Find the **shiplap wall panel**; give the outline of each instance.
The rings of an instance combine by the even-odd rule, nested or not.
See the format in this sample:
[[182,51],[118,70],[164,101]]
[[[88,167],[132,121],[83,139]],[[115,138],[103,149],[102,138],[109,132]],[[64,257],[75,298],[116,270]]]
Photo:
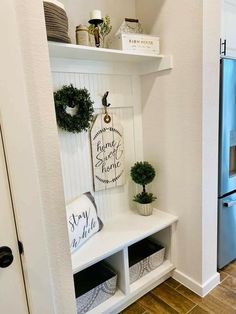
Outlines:
[[136,147],[136,140],[140,145],[140,129],[143,127],[136,124],[137,116],[140,112],[140,103],[137,99],[136,89],[139,89],[138,80],[128,75],[102,74],[86,73],[59,71],[53,70],[52,75],[55,92],[64,85],[72,84],[78,88],[86,88],[90,91],[91,98],[94,102],[95,113],[102,113],[101,97],[108,90],[109,94],[108,100],[111,104],[110,111],[118,117],[123,126],[124,130],[125,164],[126,182],[124,186],[96,192],[93,191],[93,184],[91,150],[89,136],[89,132],[74,134],[59,130],[59,135],[61,154],[61,159],[65,199],[68,202],[85,192],[92,191],[95,197],[101,218],[105,221],[114,217],[129,209],[132,205],[133,189],[134,186],[129,177],[130,168],[137,158],[142,155],[142,147]]

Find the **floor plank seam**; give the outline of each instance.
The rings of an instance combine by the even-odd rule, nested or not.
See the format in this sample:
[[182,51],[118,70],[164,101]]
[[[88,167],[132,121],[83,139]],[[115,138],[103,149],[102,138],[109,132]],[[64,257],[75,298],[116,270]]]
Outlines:
[[216,314],[210,310],[205,308],[206,307],[201,306],[201,304],[198,304],[199,307],[204,311],[210,314]]
[[[236,294],[236,291],[233,291],[230,287],[226,286],[221,283],[220,282],[219,286],[222,287],[231,292],[235,292]],[[230,277],[230,276],[229,275],[229,277]]]
[[182,284],[180,284],[176,287],[174,287],[170,284],[166,282],[164,283],[167,285],[169,286],[167,287],[173,288],[171,289],[175,290]]
[[212,297],[213,297],[222,303],[226,305],[231,307],[232,308],[233,308],[232,305],[231,305],[223,300],[214,295],[210,293]]
[[220,283],[224,282],[225,280],[226,279],[230,276],[227,274],[226,276]]
[[[199,305],[199,303],[197,303],[191,299],[192,298],[188,296],[181,292],[182,291],[177,290],[178,293],[183,296],[190,301],[196,304],[197,305]],[[193,291],[193,293],[194,293],[194,292]]]
[[[236,309],[236,306],[234,306],[226,301],[224,300],[226,299],[221,299],[215,295],[211,294],[214,298],[226,305],[232,308],[232,309]],[[230,292],[232,292],[230,289],[223,287]]]
[[[190,309],[188,310],[190,311],[197,305],[194,301],[189,298],[186,297],[186,296],[175,289],[171,287],[165,282],[162,284],[166,286],[170,289],[174,291],[180,296],[184,298],[194,304],[194,306]],[[177,308],[173,307],[172,305],[167,302],[169,301],[167,301],[159,295],[158,296],[151,291],[151,294],[155,296],[154,297],[158,298],[172,309],[177,312],[179,313],[183,313],[181,312],[179,312]],[[189,312],[184,312],[187,313]]]
[[154,298],[155,299],[160,299],[165,305],[169,306],[172,310],[176,311],[176,309],[174,308],[164,300],[163,301],[163,297],[162,299],[161,296],[154,294],[151,290],[150,292]]
[[[199,305],[195,304],[194,304],[193,308],[192,308],[187,312],[185,313],[187,314],[191,313],[191,311]],[[194,303],[194,302],[193,301],[193,303]]]
[[177,290],[181,285],[181,284],[180,282],[178,286],[173,289]]

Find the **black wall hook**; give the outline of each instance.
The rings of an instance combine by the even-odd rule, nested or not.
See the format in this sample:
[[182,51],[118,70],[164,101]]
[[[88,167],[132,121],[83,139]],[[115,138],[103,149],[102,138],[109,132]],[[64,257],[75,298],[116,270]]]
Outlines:
[[104,107],[108,107],[112,104],[108,104],[107,99],[109,92],[110,91],[107,91],[102,98],[102,103]]
[[110,123],[111,119],[111,116],[108,114],[107,109],[111,104],[109,103],[108,105],[107,99],[109,92],[110,91],[107,91],[102,98],[102,103],[105,109],[105,113],[104,120],[106,123]]

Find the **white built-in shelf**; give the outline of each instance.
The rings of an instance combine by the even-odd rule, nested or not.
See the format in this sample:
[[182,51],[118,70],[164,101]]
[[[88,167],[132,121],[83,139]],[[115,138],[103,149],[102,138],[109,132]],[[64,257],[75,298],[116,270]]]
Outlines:
[[125,52],[120,50],[100,48],[79,45],[59,43],[55,42],[49,42],[49,48],[50,56],[62,58],[82,59],[85,60],[103,61],[122,62],[141,62],[161,59],[165,56],[161,55],[154,56],[149,54],[138,54],[130,52]]
[[93,47],[79,45],[59,43],[55,42],[48,42],[50,59],[51,58],[69,59],[101,62],[124,63],[135,64],[138,74],[142,75],[143,74],[170,69],[173,67],[172,56],[168,55],[158,55],[154,56],[149,54],[140,54],[131,52],[127,52],[119,50]]
[[72,261],[73,273],[76,273],[113,254],[136,242],[164,229],[177,221],[177,217],[168,213],[155,209],[153,215],[149,216],[141,216],[135,212],[129,211],[125,214],[118,216],[114,219],[105,223],[103,229],[92,237],[88,242],[72,255]]

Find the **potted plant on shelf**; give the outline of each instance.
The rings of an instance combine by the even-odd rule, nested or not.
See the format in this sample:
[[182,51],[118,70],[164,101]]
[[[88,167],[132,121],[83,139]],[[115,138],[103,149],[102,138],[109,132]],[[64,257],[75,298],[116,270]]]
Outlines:
[[155,176],[156,175],[155,170],[151,164],[146,161],[142,162],[136,162],[132,168],[131,169],[131,177],[134,182],[141,185],[143,189],[142,192],[134,196],[133,201],[137,202],[137,206],[138,212],[142,215],[147,216],[152,214],[153,210],[152,202],[156,200],[156,196],[155,196],[151,193],[146,192],[146,185],[152,182]]

